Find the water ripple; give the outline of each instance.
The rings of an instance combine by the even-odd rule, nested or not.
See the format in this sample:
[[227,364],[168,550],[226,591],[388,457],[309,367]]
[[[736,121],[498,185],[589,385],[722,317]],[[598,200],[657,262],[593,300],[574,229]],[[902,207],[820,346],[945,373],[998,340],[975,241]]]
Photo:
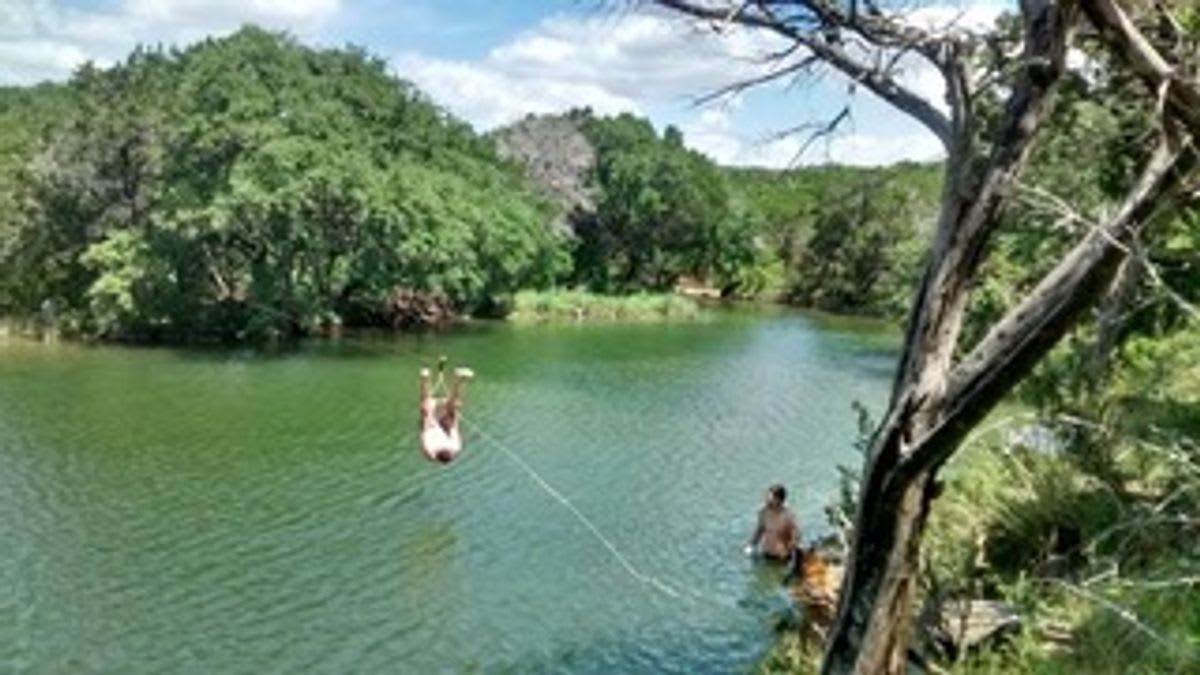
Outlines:
[[[865,357],[854,335],[816,331],[805,319],[783,315],[769,319],[717,321],[685,327],[512,328],[374,343],[319,344],[280,358],[239,352],[21,347],[0,356],[0,611],[0,670],[48,672],[463,672],[694,673],[744,671],[768,644],[776,578],[754,567],[738,553],[764,485],[782,479],[792,486],[808,532],[834,479],[834,464],[852,457],[853,398],[865,395],[878,403],[887,389],[877,350]],[[426,463],[415,448],[413,372],[442,352],[474,365],[481,375],[469,394],[465,454],[449,468]],[[673,598],[630,576],[591,532],[506,456],[497,443],[516,453],[593,521],[638,569],[684,591]]]

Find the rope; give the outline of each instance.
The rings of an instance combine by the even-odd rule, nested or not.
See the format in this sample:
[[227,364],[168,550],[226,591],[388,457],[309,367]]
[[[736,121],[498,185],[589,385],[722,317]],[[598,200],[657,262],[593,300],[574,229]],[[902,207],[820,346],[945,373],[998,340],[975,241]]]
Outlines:
[[[670,584],[655,576],[640,571],[595,524],[564,495],[547,482],[537,471],[503,442],[484,431],[481,427],[466,419],[459,410],[458,417],[460,424],[465,426],[469,424],[473,431],[499,449],[515,464],[520,468],[545,492],[565,508],[597,539],[632,578],[672,598],[690,597],[697,600],[709,601],[725,608],[726,604],[693,591],[686,592]],[[447,359],[443,356],[439,360],[437,367],[437,375],[430,389],[430,395],[436,396],[438,392],[447,393],[444,374]]]
[[678,599],[686,596],[695,600],[708,602],[728,609],[729,604],[695,591],[680,588],[672,585],[658,577],[639,570],[597,526],[564,495],[550,484],[531,466],[504,443],[485,431],[473,422],[460,417],[460,423],[465,425],[469,424],[473,432],[499,449],[515,464],[520,468],[545,492],[564,507],[603,545],[610,554],[632,578],[670,597]]

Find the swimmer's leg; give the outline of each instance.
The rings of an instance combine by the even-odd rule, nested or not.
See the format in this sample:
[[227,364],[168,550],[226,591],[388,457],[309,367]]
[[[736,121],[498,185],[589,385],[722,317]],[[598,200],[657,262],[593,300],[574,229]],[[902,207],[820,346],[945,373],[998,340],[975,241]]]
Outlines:
[[463,402],[465,390],[465,382],[473,378],[474,374],[470,368],[457,368],[454,372],[454,380],[451,388],[451,392],[444,406],[441,421],[443,428],[449,432],[457,430],[459,415]]
[[419,375],[419,428],[423,429],[427,423],[434,415],[436,408],[436,399],[431,395],[430,378],[430,372],[428,368],[421,368]]

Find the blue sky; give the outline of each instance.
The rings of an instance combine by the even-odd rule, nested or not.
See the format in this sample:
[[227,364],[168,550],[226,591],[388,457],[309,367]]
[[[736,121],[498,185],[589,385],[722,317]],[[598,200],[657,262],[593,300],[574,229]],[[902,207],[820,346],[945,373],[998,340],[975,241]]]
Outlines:
[[[89,59],[105,65],[123,57],[136,43],[186,44],[208,35],[223,35],[248,22],[290,32],[306,42],[328,46],[357,44],[388,60],[397,75],[412,80],[439,103],[483,132],[529,113],[550,113],[585,104],[603,113],[629,111],[647,116],[659,126],[680,126],[688,143],[723,163],[774,166],[832,161],[856,164],[883,164],[905,159],[927,160],[941,156],[936,141],[920,127],[866,93],[847,98],[845,82],[832,77],[794,87],[770,86],[699,107],[696,98],[758,70],[752,59],[773,47],[769,38],[749,31],[730,30],[719,36],[677,17],[611,0],[0,0],[0,84],[25,84],[45,79],[64,80],[75,66]],[[1009,0],[911,0],[923,20],[966,26],[986,25]],[[800,137],[773,139],[775,133],[805,123],[830,119],[849,100],[854,116],[835,139],[812,146],[805,156],[797,158]],[[914,65],[904,77],[912,87],[937,101],[940,89],[931,70]]]

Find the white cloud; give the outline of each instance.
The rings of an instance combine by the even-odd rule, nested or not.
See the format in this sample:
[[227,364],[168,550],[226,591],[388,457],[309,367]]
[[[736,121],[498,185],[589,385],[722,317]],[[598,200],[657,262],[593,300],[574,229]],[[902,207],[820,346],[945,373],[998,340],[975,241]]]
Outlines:
[[0,11],[0,84],[23,84],[45,79],[61,79],[88,59],[104,65],[120,59],[138,44],[185,44],[207,36],[228,33],[245,23],[258,23],[273,29],[287,30],[302,36],[309,35],[339,10],[342,0],[124,0],[107,9],[84,10],[64,7],[56,0],[4,0],[5,5]]
[[753,139],[737,132],[734,117],[741,104],[741,100],[734,100],[731,105],[706,109],[691,120],[680,125],[688,145],[706,154],[721,164],[739,166],[784,167],[832,162],[860,166],[880,166],[906,160],[929,161],[941,158],[944,154],[941,144],[932,134],[912,124],[906,124],[895,130],[861,131],[852,127],[838,130],[827,138],[817,139],[804,147],[810,136],[802,132],[787,136]]
[[411,80],[437,103],[482,131],[511,123],[530,113],[555,113],[581,106],[590,106],[600,114],[614,114],[622,112],[641,112],[637,101],[609,90],[598,83],[551,77],[541,78],[524,77],[466,62],[433,59],[410,53],[393,59],[393,66],[399,75]]
[[679,18],[647,13],[630,13],[616,16],[556,17],[545,20],[533,30],[494,50],[487,59],[488,64],[513,75],[539,77],[549,74],[561,79],[596,83],[619,95],[640,99],[668,99],[698,96],[763,70],[763,66],[753,62],[781,43],[741,30],[718,35],[706,30],[699,30]]
[[994,26],[996,20],[1003,12],[1016,9],[1017,0],[960,0],[956,2],[952,1],[917,7],[912,9],[893,12],[893,16],[908,23],[931,31],[980,34],[989,30]]
[[701,111],[691,120],[680,124],[680,130],[689,146],[707,155],[718,163],[731,165],[755,163],[747,158],[752,154],[750,145],[735,132],[733,115],[743,102],[738,98],[721,105],[713,105]]
[[832,163],[856,166],[884,166],[903,161],[934,161],[944,157],[944,151],[938,139],[921,128],[900,133],[850,131],[838,133],[826,139],[819,139],[809,145],[802,156],[797,156],[807,138],[800,135],[769,142],[758,146],[756,150],[746,155],[748,161],[738,163],[759,166],[778,167]]
[[0,83],[29,83],[58,77],[62,74],[69,72],[77,65],[87,60],[87,54],[81,49],[73,44],[51,40],[29,39],[0,41]]
[[[474,60],[453,60],[392,48],[395,73],[414,82],[440,104],[483,131],[512,122],[529,113],[551,113],[587,105],[603,115],[626,111],[647,115],[673,110],[688,143],[723,163],[783,166],[795,162],[800,138],[761,140],[770,130],[745,131],[747,117],[770,118],[762,113],[789,96],[820,114],[839,104],[842,88],[829,82],[791,91],[777,85],[769,97],[754,97],[755,112],[739,96],[695,110],[690,104],[696,98],[765,71],[764,57],[785,45],[765,33],[734,28],[715,34],[711,26],[689,23],[678,15],[641,10],[557,15],[543,19]],[[62,78],[88,58],[105,65],[123,57],[136,44],[185,44],[205,36],[225,34],[250,21],[310,39],[352,0],[121,0],[89,10],[67,7],[64,0],[0,0],[0,85]],[[853,130],[813,146],[800,163],[831,161],[874,165],[902,159],[929,159],[940,154],[934,139],[907,122],[899,135],[876,128]],[[907,14],[908,19],[929,26],[976,30],[989,26],[1008,0],[948,0],[943,4],[917,8]],[[942,83],[936,71],[916,59],[906,60],[901,81],[936,103],[942,100]]]
[[696,31],[686,22],[649,13],[628,13],[619,15],[554,16],[490,51],[482,60],[471,62],[434,59],[410,52],[401,53],[392,60],[397,74],[411,80],[457,115],[485,130],[515,121],[529,112],[559,112],[573,107],[590,106],[602,114],[623,111],[643,112],[650,103],[679,102],[714,91],[765,67],[755,61],[774,45],[742,30],[722,35]]
[[[766,72],[763,57],[785,45],[761,32],[733,28],[715,35],[710,26],[692,24],[676,15],[636,10],[618,15],[552,16],[474,61],[441,60],[409,52],[392,59],[397,74],[411,80],[452,112],[484,130],[516,121],[527,113],[557,113],[573,107],[588,106],[603,114],[625,111],[644,113],[668,106],[680,106],[730,84]],[[745,103],[736,97],[695,110],[689,107],[679,125],[688,144],[725,164],[777,166],[828,161],[867,165],[884,164],[905,159],[928,160],[941,156],[941,147],[933,136],[908,123],[903,134],[871,129],[848,132],[815,144],[799,160],[800,137],[764,141],[738,132],[738,114]],[[968,0],[918,8],[905,13],[907,20],[932,29],[978,31],[988,28],[1006,5],[1005,1]],[[914,57],[904,60],[900,80],[936,105],[943,105],[943,83],[935,68]],[[826,85],[784,94],[776,87],[779,96],[830,95],[838,87]]]
[[[936,4],[893,13],[898,19],[933,32],[982,34],[993,28],[996,21],[1003,12],[1013,8],[1015,3],[1002,0],[963,0],[956,3]],[[901,83],[942,110],[946,110],[944,81],[937,69],[925,59],[913,55],[900,59],[898,77]]]
[[[887,165],[906,160],[915,161],[931,161],[944,157],[944,151],[939,139],[920,128],[899,133],[888,133],[885,128],[871,133],[854,132],[834,137],[830,142],[828,155],[840,163],[852,165],[867,166]],[[811,152],[805,159],[811,163],[813,159]]]

